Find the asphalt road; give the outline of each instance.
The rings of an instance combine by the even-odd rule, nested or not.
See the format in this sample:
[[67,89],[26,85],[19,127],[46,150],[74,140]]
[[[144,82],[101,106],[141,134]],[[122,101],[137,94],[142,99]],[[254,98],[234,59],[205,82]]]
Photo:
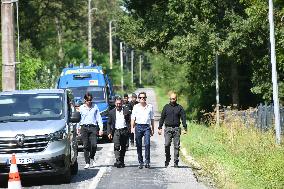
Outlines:
[[22,180],[23,189],[24,188],[61,189],[91,189],[95,188],[100,189],[146,189],[162,189],[166,188],[173,189],[203,189],[207,188],[204,184],[198,183],[191,169],[180,160],[179,168],[173,168],[173,162],[170,162],[170,166],[166,168],[164,166],[165,157],[164,156],[164,140],[163,135],[159,136],[157,133],[159,114],[157,111],[157,104],[155,95],[153,89],[144,88],[137,91],[138,92],[142,90],[146,92],[148,97],[146,101],[154,105],[155,111],[156,128],[154,136],[151,139],[151,169],[138,169],[138,161],[135,147],[130,147],[126,154],[125,160],[126,168],[119,168],[113,167],[114,160],[113,147],[113,143],[104,143],[98,144],[98,150],[95,157],[96,167],[86,170],[83,168],[85,164],[82,152],[79,152],[79,159],[78,157],[79,169],[78,174],[73,177],[70,184],[62,184],[55,180],[57,178],[42,178]]

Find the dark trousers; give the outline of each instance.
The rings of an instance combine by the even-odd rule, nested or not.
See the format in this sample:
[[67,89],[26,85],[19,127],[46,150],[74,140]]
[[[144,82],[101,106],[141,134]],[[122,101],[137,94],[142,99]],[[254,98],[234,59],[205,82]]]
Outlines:
[[129,135],[130,143],[133,144],[134,142],[134,133],[131,133],[130,131]]
[[135,136],[137,151],[139,164],[143,164],[142,147],[142,139],[144,136],[145,152],[145,162],[146,164],[150,163],[150,131],[151,133],[150,125],[146,124],[137,124],[135,128],[135,132],[136,138]]
[[95,126],[82,126],[81,129],[81,134],[83,145],[84,155],[86,164],[90,164],[90,159],[94,159],[95,154],[97,149],[97,127]]
[[126,150],[126,146],[128,138],[128,134],[129,132],[127,128],[122,128],[124,129],[115,129],[113,138],[114,146],[114,151],[116,162],[119,164],[124,164],[124,159]]
[[179,156],[180,144],[180,140],[181,128],[179,127],[171,128],[173,127],[166,127],[164,131],[165,143],[165,151],[166,161],[169,162],[171,158],[170,151],[171,144],[173,138],[174,146],[174,161],[177,162],[179,161]]
[[126,146],[129,147],[129,142],[130,140],[130,144],[134,144],[134,133],[131,133],[131,129],[129,129],[129,132]]

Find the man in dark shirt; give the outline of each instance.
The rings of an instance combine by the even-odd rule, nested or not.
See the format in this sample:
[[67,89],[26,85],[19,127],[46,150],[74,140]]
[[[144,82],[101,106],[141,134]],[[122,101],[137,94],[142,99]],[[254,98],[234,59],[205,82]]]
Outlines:
[[166,159],[165,164],[166,168],[168,166],[171,159],[170,150],[171,143],[173,138],[174,146],[174,167],[178,167],[179,158],[180,142],[180,137],[181,131],[180,124],[180,120],[181,118],[184,129],[183,133],[186,134],[187,129],[185,112],[182,106],[178,104],[177,103],[177,97],[176,93],[172,93],[170,96],[170,103],[165,105],[163,109],[161,114],[161,118],[159,122],[158,133],[160,136],[162,133],[162,129],[164,122],[165,124],[164,134],[165,140],[165,153]]
[[[130,104],[132,108],[132,110],[134,106],[139,103],[137,100],[137,95],[134,93],[132,93]],[[134,133],[131,133],[130,131],[130,137],[129,135],[130,141],[131,146],[134,146]]]
[[[126,113],[127,111],[127,115],[128,113],[130,117],[131,116],[132,110],[133,108],[131,104],[128,99],[129,98],[127,93],[125,93],[123,97],[123,102],[122,106],[125,111]],[[126,146],[127,151],[128,150],[129,144],[130,135],[131,131],[130,122],[129,123],[129,129],[128,127],[129,131],[128,129],[129,133],[128,138]],[[134,140],[133,143],[130,144],[133,146],[132,144],[134,144]]]
[[132,108],[132,110],[134,106],[139,103],[137,100],[137,95],[134,93],[132,93],[130,104],[131,104]]

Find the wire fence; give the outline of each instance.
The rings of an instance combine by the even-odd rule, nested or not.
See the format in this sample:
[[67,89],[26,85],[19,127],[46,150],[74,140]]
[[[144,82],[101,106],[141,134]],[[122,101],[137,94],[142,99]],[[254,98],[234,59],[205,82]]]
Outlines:
[[[274,109],[273,104],[268,105],[266,104],[260,104],[259,106],[255,108],[251,108],[247,110],[237,111],[239,110],[233,110],[229,107],[224,107],[221,111],[221,118],[222,122],[227,123],[233,122],[233,121],[237,120],[243,125],[246,127],[254,126],[262,131],[266,131],[270,129],[274,128]],[[280,107],[280,124],[282,135],[284,132],[284,107]]]

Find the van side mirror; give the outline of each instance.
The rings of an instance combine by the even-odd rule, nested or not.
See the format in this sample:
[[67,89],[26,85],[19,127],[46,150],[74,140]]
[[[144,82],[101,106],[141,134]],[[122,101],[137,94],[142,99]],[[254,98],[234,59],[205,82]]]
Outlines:
[[81,115],[80,112],[72,112],[72,114],[70,118],[70,122],[75,123],[79,123],[81,119]]

